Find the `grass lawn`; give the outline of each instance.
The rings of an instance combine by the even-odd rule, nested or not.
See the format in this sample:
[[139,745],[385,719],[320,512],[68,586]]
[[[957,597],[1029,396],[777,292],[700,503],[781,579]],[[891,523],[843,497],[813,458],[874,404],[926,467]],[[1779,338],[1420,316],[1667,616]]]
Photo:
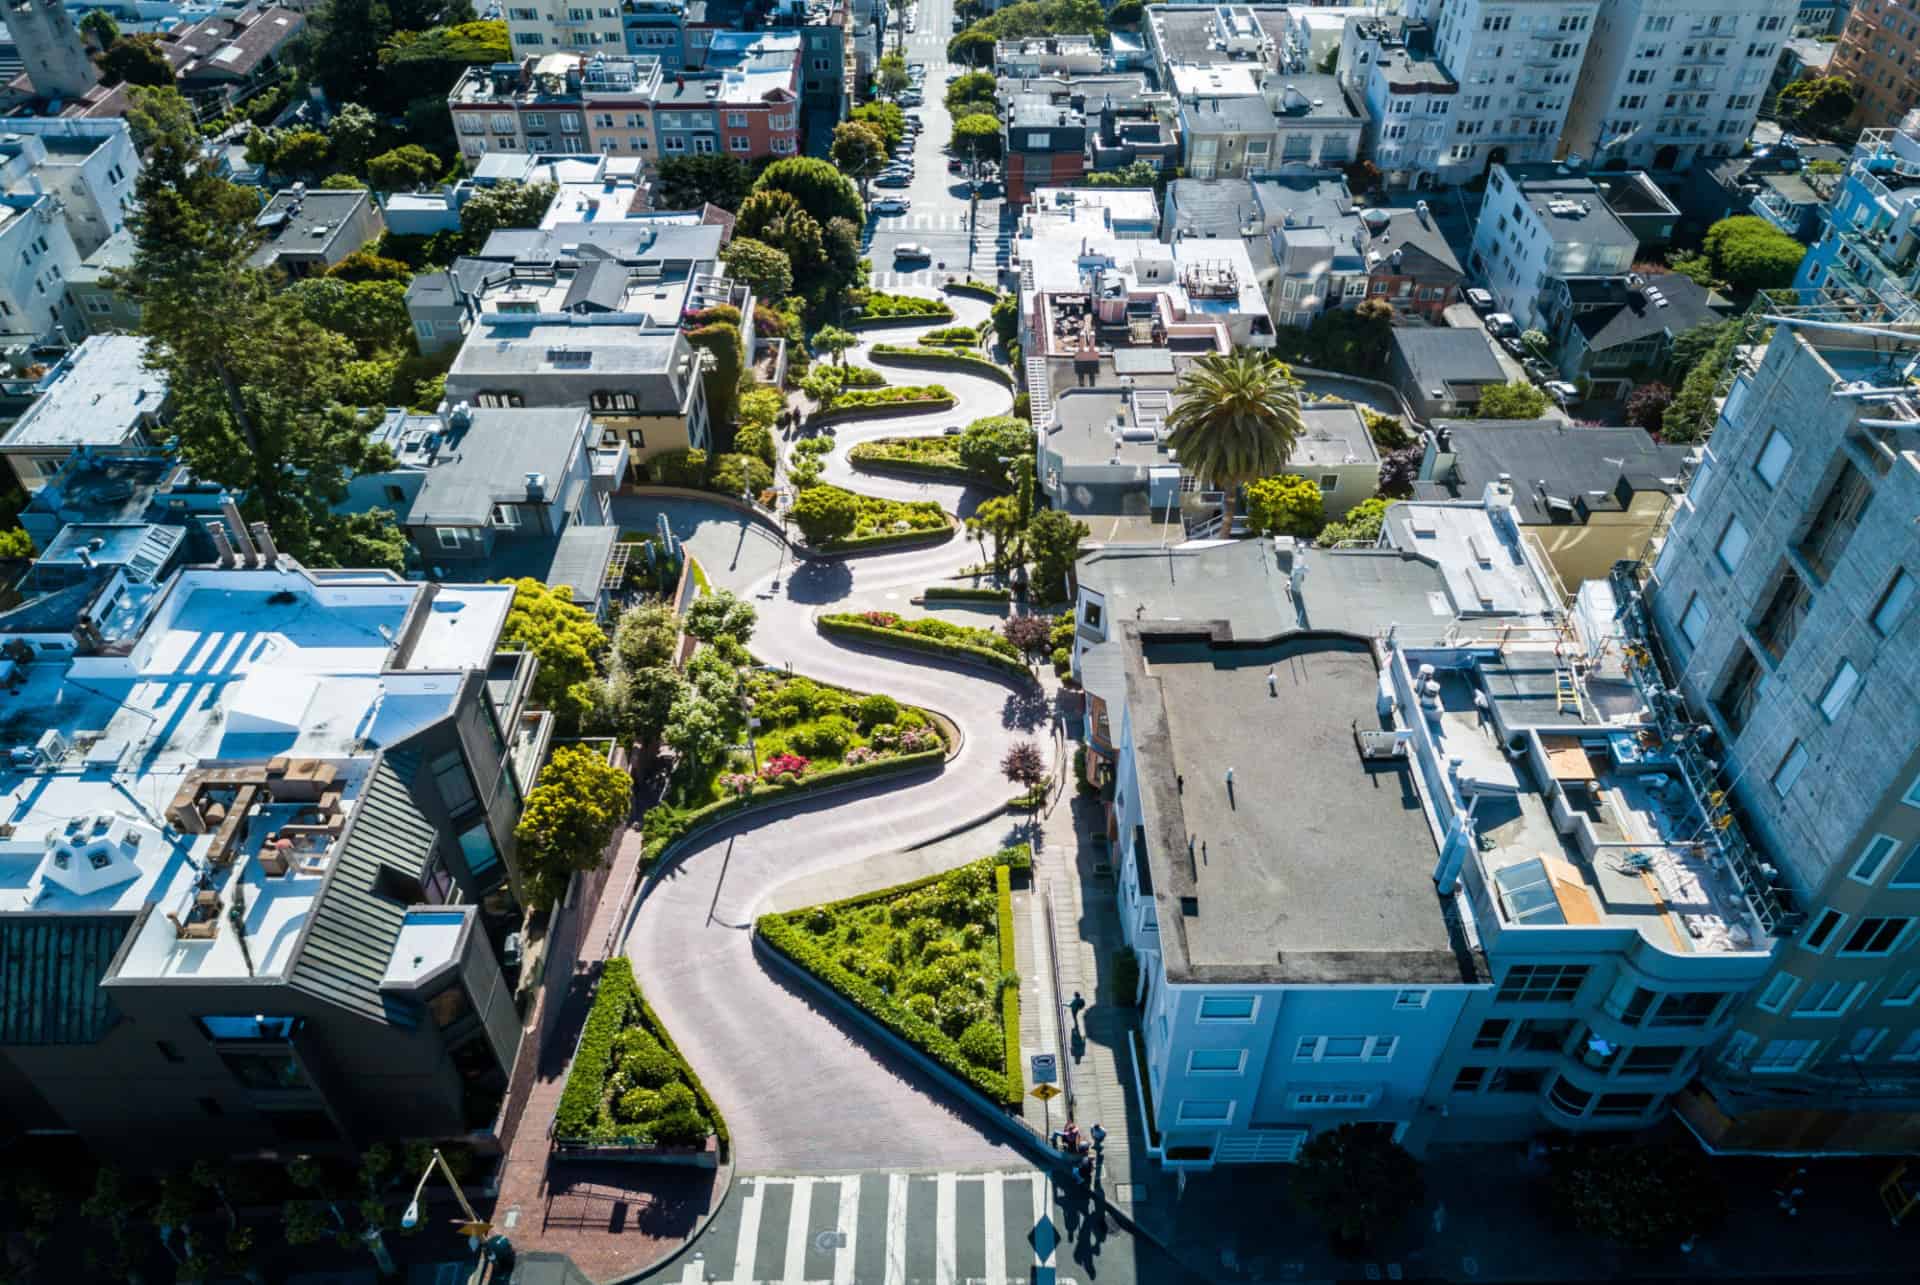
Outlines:
[[1019,979],[1015,970],[1010,888],[1011,867],[1027,868],[1030,858],[1025,848],[1013,848],[938,876],[844,901],[761,918],[755,928],[769,944],[997,1102],[1017,1105],[1023,1092],[1019,1038]]

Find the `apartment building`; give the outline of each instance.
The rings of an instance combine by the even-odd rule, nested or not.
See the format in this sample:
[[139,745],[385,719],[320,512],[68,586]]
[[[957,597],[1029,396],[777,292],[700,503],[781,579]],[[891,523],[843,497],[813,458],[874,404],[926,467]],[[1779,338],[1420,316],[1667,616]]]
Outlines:
[[1796,273],[1794,285],[1800,292],[1821,291],[1850,297],[1876,313],[1883,309],[1896,321],[1920,320],[1915,294],[1920,290],[1920,136],[1898,127],[1863,130],[1848,161],[1847,170],[1820,213],[1821,230]]
[[677,11],[676,16],[684,15],[685,4],[666,0],[629,0],[625,3],[584,5],[561,0],[540,0],[536,3],[523,2],[504,6],[511,54],[516,61],[558,50],[615,51],[626,48],[625,11],[632,8],[643,21],[650,21],[663,10]]
[[84,326],[67,293],[66,283],[83,260],[68,228],[63,199],[51,192],[33,192],[30,187],[20,192],[0,193],[0,341],[31,344],[54,341],[63,329],[70,335],[84,334]]
[[1475,229],[1470,264],[1496,298],[1502,311],[1512,315],[1523,328],[1547,325],[1546,286],[1557,278],[1624,276],[1635,262],[1639,240],[1612,210],[1595,181],[1564,166],[1509,167],[1497,162],[1489,171],[1485,196]]
[[90,256],[123,226],[141,164],[125,121],[116,119],[15,116],[0,122],[0,191],[23,194],[50,192],[60,199],[67,228],[81,257]]
[[1774,912],[1780,938],[1763,984],[1738,1008],[1733,1031],[1681,1112],[1710,1147],[1771,1152],[1910,1152],[1920,1141],[1920,956],[1920,644],[1915,609],[1920,576],[1920,479],[1903,447],[1920,418],[1905,371],[1920,353],[1920,329],[1832,324],[1811,308],[1777,325],[1765,347],[1742,350],[1721,416],[1644,586],[1621,577],[1646,660],[1646,681],[1668,689],[1673,722],[1728,783],[1715,820],[1750,835],[1752,852],[1740,862]]
[[1550,0],[1516,3],[1480,0],[1444,5],[1438,0],[1411,0],[1401,16],[1350,23],[1343,38],[1338,75],[1365,110],[1367,142],[1375,163],[1391,185],[1421,186],[1461,184],[1486,172],[1490,165],[1544,162],[1555,157],[1599,7],[1597,0]]
[[1652,0],[1603,0],[1597,18],[1594,46],[1579,77],[1575,104],[1566,121],[1563,149],[1598,163],[1619,162],[1663,172],[1684,172],[1701,160],[1738,154],[1750,134],[1797,12],[1797,0],[1684,0],[1679,8]]
[[[11,825],[0,842],[0,965],[9,997],[0,1025],[0,1100],[14,1129],[69,1133],[100,1154],[133,1164],[257,1153],[357,1152],[376,1140],[484,1138],[492,1131],[521,1032],[502,952],[521,922],[514,828],[550,732],[550,719],[525,708],[536,662],[500,648],[512,587],[420,585],[380,571],[312,574],[277,556],[265,525],[244,526],[229,500],[214,540],[217,564],[185,567],[158,582],[82,558],[73,585],[4,620],[15,674],[0,702],[10,752],[0,770]],[[223,640],[231,654],[212,670],[198,660]]]
[[1898,122],[1920,102],[1920,84],[1911,77],[1911,68],[1920,54],[1920,4],[1912,0],[1855,0],[1829,66],[1831,74],[1844,76],[1855,84],[1860,95],[1847,125],[1854,128],[1883,126]]
[[36,399],[0,435],[0,454],[24,491],[32,495],[62,470],[77,451],[97,458],[159,456],[169,435],[163,426],[169,397],[166,377],[147,367],[148,340],[130,335],[89,335],[58,362]]

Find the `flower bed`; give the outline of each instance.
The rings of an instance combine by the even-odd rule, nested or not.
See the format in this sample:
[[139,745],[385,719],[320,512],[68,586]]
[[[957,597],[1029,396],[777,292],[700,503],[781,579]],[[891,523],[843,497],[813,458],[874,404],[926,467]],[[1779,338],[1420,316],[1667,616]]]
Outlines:
[[857,503],[857,515],[852,532],[846,537],[831,542],[824,547],[837,550],[902,538],[935,535],[945,538],[952,530],[954,519],[935,501],[902,501],[847,491]]
[[978,347],[981,337],[979,329],[969,325],[955,325],[932,329],[919,335],[915,341],[917,345],[950,348],[955,347],[970,349]]
[[966,484],[989,486],[1004,490],[1008,486],[1004,473],[995,476],[971,470],[961,462],[957,448],[958,438],[940,435],[885,438],[857,444],[848,451],[849,462],[856,468],[876,472],[893,472]]
[[999,378],[1011,386],[1014,381],[1013,375],[1002,365],[976,353],[936,347],[881,344],[873,346],[869,351],[870,360],[890,363],[959,369]]
[[862,613],[835,613],[816,617],[816,626],[822,633],[855,638],[983,664],[1009,675],[1031,680],[1031,676],[1017,649],[997,632],[930,618],[907,619],[890,612],[873,611]]
[[908,385],[871,388],[842,389],[822,409],[838,411],[921,402],[954,401],[951,391],[939,385]]
[[879,291],[867,291],[864,298],[857,301],[862,310],[857,322],[883,321],[907,319],[935,319],[949,321],[955,316],[952,306],[943,301],[915,295],[891,294]]
[[1003,852],[940,875],[863,896],[787,914],[768,914],[756,921],[755,932],[767,944],[893,1032],[1000,1105],[1018,1106],[1024,1092],[1019,1047],[1019,978],[1014,969],[1009,870]]
[[718,1110],[642,996],[628,959],[618,956],[606,962],[553,1120],[553,1139],[560,1149],[596,1147],[700,1147],[709,1135],[717,1136],[722,1156],[731,1142]]

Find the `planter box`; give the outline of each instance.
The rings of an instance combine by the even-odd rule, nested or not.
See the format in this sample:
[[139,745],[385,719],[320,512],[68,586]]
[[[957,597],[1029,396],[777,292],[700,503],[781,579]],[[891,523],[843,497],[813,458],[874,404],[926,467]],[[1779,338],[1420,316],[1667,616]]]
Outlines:
[[1002,293],[998,288],[981,282],[967,281],[952,281],[945,283],[943,288],[950,293],[981,299],[990,303],[997,302]]
[[559,1160],[631,1163],[712,1170],[719,1168],[719,1148],[717,1136],[710,1135],[701,1147],[658,1145],[638,1139],[615,1142],[597,1142],[581,1140],[554,1139],[550,1155]]

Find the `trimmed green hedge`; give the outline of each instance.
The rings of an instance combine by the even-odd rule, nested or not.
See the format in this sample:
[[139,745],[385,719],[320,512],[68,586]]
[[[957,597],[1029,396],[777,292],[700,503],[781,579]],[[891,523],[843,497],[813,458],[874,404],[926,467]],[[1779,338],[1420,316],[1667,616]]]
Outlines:
[[958,369],[1000,378],[1011,386],[1014,381],[1013,375],[1002,365],[976,353],[934,347],[879,344],[869,349],[869,358],[877,363],[889,361],[901,364]]
[[861,443],[848,452],[849,462],[857,469],[878,474],[892,474],[992,488],[1003,492],[1009,489],[1004,477],[997,479],[968,469],[959,465],[932,461],[895,458],[864,450],[873,443]]
[[675,817],[667,823],[668,830],[648,839],[642,851],[642,868],[651,866],[673,845],[713,822],[743,812],[778,803],[828,787],[864,778],[889,775],[920,767],[937,765],[943,762],[948,749],[944,730],[940,730],[938,720],[929,720],[942,737],[942,748],[877,760],[872,762],[811,773],[790,785],[760,784],[752,794],[723,800]]
[[936,384],[931,385],[891,386],[875,388],[858,388],[842,391],[823,409],[837,411],[926,402],[953,401],[953,395],[948,389]]
[[934,655],[979,661],[1010,676],[1032,682],[1032,675],[1024,663],[978,645],[903,632],[870,623],[857,615],[840,613],[816,617],[816,627],[823,633],[861,639]]
[[659,1042],[678,1062],[682,1077],[692,1089],[703,1112],[712,1125],[718,1144],[720,1158],[724,1161],[729,1157],[731,1142],[729,1130],[720,1111],[687,1059],[682,1055],[667,1029],[636,986],[635,992],[643,1022]]
[[1017,971],[1011,896],[1010,872],[1007,866],[996,864],[994,872],[997,900],[998,942],[1002,974],[1000,997],[1002,1025],[1005,1036],[1005,1076],[1011,1103],[1019,1103],[1025,1094],[1020,1041],[1020,988],[1016,981],[1010,983],[1009,978],[1017,978]]
[[894,294],[869,290],[863,300],[858,301],[863,313],[855,322],[864,321],[930,318],[951,321],[955,315],[952,307],[943,301],[915,295]]
[[1001,295],[999,288],[974,280],[947,282],[944,287],[948,292],[982,299],[990,303],[997,302]]
[[[1012,924],[1007,866],[1001,861],[1016,850],[1010,849],[984,860],[995,863],[999,944],[1003,973],[1000,1006],[1006,1036],[1008,1070],[995,1071],[974,1064],[961,1053],[958,1040],[893,1000],[877,984],[849,970],[827,952],[818,940],[793,922],[807,911],[786,915],[771,912],[755,922],[755,933],[765,943],[906,1042],[920,1049],[944,1068],[1001,1106],[1017,1107],[1023,1098],[1024,1082],[1019,1073],[1017,976],[1012,968]],[[944,879],[954,872],[946,871],[900,885],[812,908],[832,911],[896,897]]]
[[926,601],[946,600],[969,601],[982,601],[1005,603],[1011,601],[1011,591],[1007,588],[940,585],[926,587],[922,596]]
[[951,538],[955,528],[951,520],[944,527],[902,532],[884,532],[844,538],[823,546],[820,552],[832,554],[886,547],[909,546],[942,543]]

